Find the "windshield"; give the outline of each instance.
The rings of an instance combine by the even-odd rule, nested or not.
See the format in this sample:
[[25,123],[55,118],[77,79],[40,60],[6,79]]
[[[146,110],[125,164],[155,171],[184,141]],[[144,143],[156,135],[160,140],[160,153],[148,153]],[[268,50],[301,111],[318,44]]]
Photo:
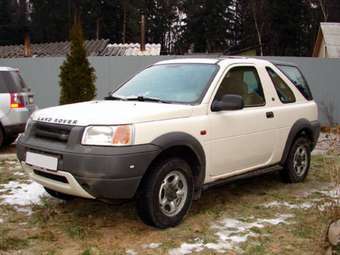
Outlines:
[[217,65],[209,64],[166,64],[160,65],[151,66],[135,76],[114,92],[112,96],[124,98],[135,97],[151,98],[158,99],[161,101],[180,103],[195,103],[201,100],[211,80],[217,69]]

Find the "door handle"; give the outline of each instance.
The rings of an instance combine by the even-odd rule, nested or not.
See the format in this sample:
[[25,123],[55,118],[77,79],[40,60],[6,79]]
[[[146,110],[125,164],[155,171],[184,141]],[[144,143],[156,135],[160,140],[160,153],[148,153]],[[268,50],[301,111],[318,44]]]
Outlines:
[[274,113],[272,112],[266,112],[266,117],[269,118],[274,118]]

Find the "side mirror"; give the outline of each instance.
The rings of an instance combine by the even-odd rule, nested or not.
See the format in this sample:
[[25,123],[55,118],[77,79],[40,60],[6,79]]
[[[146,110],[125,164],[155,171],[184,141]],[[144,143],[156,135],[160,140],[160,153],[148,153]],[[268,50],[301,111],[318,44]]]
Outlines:
[[224,111],[233,110],[239,110],[244,108],[244,102],[242,97],[238,95],[234,95],[230,94],[231,95],[224,95],[222,99],[223,100],[215,100],[212,104],[211,110],[214,112]]

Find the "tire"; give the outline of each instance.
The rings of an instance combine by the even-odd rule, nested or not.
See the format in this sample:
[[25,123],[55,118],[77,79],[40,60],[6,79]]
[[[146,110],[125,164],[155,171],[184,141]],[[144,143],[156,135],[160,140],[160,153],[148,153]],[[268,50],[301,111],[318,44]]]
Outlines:
[[308,138],[304,137],[298,137],[294,142],[291,148],[284,166],[284,168],[280,173],[282,178],[284,182],[291,183],[296,183],[304,181],[309,171],[310,166],[311,154],[311,142]]
[[3,145],[6,146],[10,145],[17,139],[18,135],[14,136],[8,137],[6,137],[3,142]]
[[0,148],[2,148],[4,144],[5,136],[4,137],[4,132],[1,125],[0,126]]
[[75,197],[74,196],[58,192],[45,187],[44,186],[45,191],[50,195],[55,198],[56,198],[67,201],[71,200]]
[[187,213],[191,206],[193,197],[194,186],[193,181],[193,177],[191,168],[187,162],[179,158],[170,158],[160,162],[154,166],[150,170],[149,174],[146,175],[141,184],[137,198],[137,211],[139,216],[145,224],[162,229],[173,227],[179,224]]

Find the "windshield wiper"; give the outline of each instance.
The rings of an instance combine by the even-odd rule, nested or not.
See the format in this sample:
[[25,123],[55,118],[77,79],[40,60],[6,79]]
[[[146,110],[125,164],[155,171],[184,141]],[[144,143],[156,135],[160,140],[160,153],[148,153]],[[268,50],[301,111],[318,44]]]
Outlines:
[[162,100],[158,98],[150,97],[140,96],[136,96],[138,97],[126,97],[125,100],[132,101],[149,102],[154,102],[167,103],[171,103],[170,101]]
[[126,101],[127,99],[128,98],[117,96],[115,96],[111,94],[110,94],[106,97],[104,97],[104,100],[119,100]]

